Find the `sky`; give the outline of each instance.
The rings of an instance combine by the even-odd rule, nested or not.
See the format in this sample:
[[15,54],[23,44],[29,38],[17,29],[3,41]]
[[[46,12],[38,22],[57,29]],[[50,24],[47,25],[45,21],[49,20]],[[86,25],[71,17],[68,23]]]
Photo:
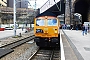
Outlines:
[[[36,0],[36,9],[37,9],[44,5],[48,0]],[[35,0],[29,0],[29,1],[31,5],[31,6],[28,6],[32,8],[33,7],[35,10]]]

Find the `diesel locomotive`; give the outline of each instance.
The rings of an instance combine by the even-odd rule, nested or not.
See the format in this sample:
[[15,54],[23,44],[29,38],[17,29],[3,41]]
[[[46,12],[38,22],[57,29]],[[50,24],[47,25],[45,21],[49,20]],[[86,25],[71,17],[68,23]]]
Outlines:
[[57,16],[52,13],[48,12],[46,13],[44,13],[37,16],[34,21],[34,32],[35,36],[34,41],[35,41],[37,46],[42,47],[59,47],[60,45],[60,31],[59,33],[60,22],[57,17]]

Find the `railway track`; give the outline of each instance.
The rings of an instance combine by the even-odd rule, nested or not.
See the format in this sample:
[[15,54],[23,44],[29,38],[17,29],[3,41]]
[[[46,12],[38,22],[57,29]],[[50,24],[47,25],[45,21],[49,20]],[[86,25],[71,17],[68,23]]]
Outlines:
[[27,60],[61,60],[60,56],[61,54],[60,55],[60,50],[58,49],[38,49],[37,52],[36,52]]
[[4,46],[0,47],[1,48],[8,49],[12,49],[25,43],[33,39],[34,39],[34,35],[29,37],[28,37],[24,39],[14,42],[10,44],[8,44]]

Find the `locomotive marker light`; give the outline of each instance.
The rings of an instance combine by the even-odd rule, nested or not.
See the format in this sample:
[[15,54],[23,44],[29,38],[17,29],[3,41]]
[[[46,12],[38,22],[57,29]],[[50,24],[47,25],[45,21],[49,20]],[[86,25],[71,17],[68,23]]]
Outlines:
[[49,17],[45,16],[45,20],[46,19]]

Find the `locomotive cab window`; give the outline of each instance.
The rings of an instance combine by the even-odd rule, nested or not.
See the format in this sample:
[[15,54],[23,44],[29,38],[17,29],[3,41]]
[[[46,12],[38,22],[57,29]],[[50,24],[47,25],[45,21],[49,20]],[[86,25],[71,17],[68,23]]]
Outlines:
[[50,26],[57,26],[57,19],[48,19],[47,21],[47,25]]
[[43,19],[37,19],[36,22],[36,26],[45,26],[45,20]]

